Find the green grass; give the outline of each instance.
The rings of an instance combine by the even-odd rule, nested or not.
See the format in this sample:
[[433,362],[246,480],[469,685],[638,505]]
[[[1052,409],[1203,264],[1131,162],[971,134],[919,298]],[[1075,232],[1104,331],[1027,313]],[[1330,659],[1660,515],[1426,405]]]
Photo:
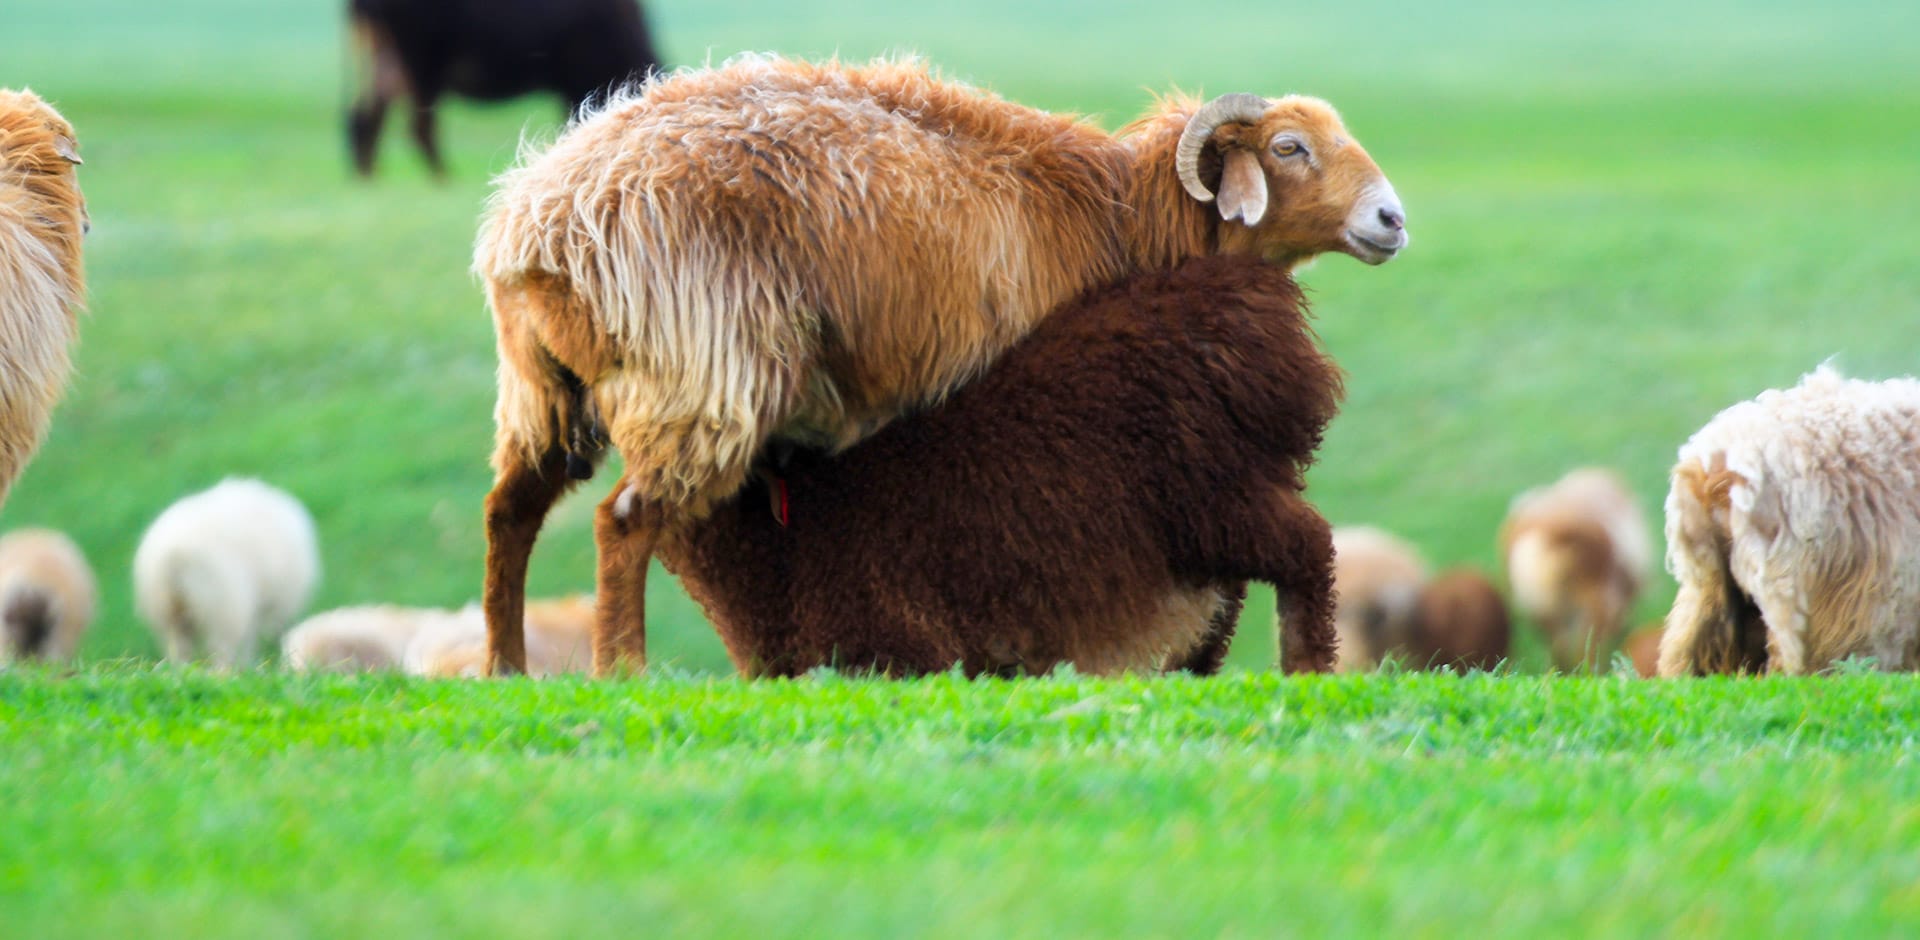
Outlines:
[[397,931],[490,936],[668,935],[1460,935],[1489,925],[1511,936],[1595,934],[1886,935],[1920,915],[1920,778],[1908,766],[1920,712],[1912,677],[1692,682],[1419,676],[1289,680],[1262,673],[1222,679],[878,682],[661,679],[634,683],[469,684],[158,674],[128,669],[64,678],[27,674],[0,686],[0,777],[9,837],[0,841],[0,903],[12,935],[386,935]]
[[[1246,671],[1220,680],[738,684],[695,607],[656,578],[651,647],[672,677],[619,685],[230,679],[123,664],[0,676],[0,935],[638,934],[1424,934],[1893,933],[1919,915],[1913,680],[1872,677],[1638,685],[1606,680],[1387,678],[1291,681]],[[1162,90],[1308,92],[1334,100],[1408,203],[1413,247],[1379,270],[1334,257],[1306,271],[1324,339],[1351,375],[1309,494],[1337,522],[1375,522],[1409,535],[1437,562],[1494,567],[1493,535],[1511,495],[1582,463],[1620,467],[1655,517],[1675,448],[1718,409],[1833,358],[1858,375],[1909,373],[1920,359],[1919,90],[1911,64],[1920,8],[1909,4],[1389,4],[904,4],[854,0],[805,5],[680,0],[650,4],[664,51],[679,64],[751,49],[854,58],[907,49],[1009,97],[1119,125]],[[104,613],[84,646],[89,660],[151,659],[156,646],[130,612],[127,564],[144,525],[174,498],[232,473],[258,474],[297,493],[320,522],[326,571],[317,607],[376,601],[457,605],[477,594],[494,365],[489,320],[466,259],[489,175],[508,166],[521,133],[552,135],[559,111],[546,101],[450,109],[443,122],[455,177],[436,186],[395,134],[374,185],[348,178],[342,135],[339,3],[251,0],[0,2],[0,86],[31,85],[61,105],[83,137],[92,295],[75,380],[47,445],[0,515],[0,528],[49,524],[74,532],[101,574]],[[590,586],[590,492],[561,505],[534,561],[535,594]],[[1271,662],[1270,597],[1255,596],[1232,665],[1258,671]],[[1663,583],[1640,602],[1646,620],[1671,601]]]

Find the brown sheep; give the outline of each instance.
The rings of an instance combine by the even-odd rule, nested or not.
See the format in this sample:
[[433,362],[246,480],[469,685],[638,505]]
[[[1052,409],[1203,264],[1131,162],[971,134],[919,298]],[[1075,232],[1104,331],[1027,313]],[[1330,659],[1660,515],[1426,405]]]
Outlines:
[[1066,662],[1087,673],[1178,668],[1204,673],[1217,670],[1230,642],[1248,579],[1275,584],[1286,622],[1282,665],[1289,670],[1329,670],[1334,647],[1331,528],[1302,496],[1303,477],[1340,395],[1340,373],[1315,345],[1287,269],[1254,259],[1203,257],[1164,272],[1142,274],[1058,310],[984,375],[927,412],[902,418],[838,457],[804,451],[696,524],[678,527],[662,542],[661,557],[707,611],[743,674],[790,675],[824,665],[906,676],[960,667],[969,674],[1040,674]]
[[855,67],[754,57],[653,82],[577,122],[557,143],[499,179],[474,255],[494,313],[500,360],[494,488],[487,500],[488,557],[484,596],[495,670],[524,668],[518,625],[528,558],[546,511],[610,444],[625,458],[625,472],[596,514],[600,616],[594,644],[595,671],[644,666],[644,564],[660,541],[738,492],[768,441],[839,450],[909,409],[929,405],[979,373],[1048,311],[1091,287],[1209,254],[1254,255],[1289,266],[1329,250],[1380,264],[1406,244],[1403,212],[1390,184],[1324,101],[1229,94],[1206,104],[1174,99],[1115,138],[1082,122],[1013,104],[902,62]]
[[1653,545],[1648,522],[1620,476],[1607,469],[1585,468],[1571,472],[1550,486],[1531,490],[1516,498],[1499,535],[1500,552],[1506,563],[1515,607],[1544,630],[1556,667],[1562,671],[1593,670],[1616,645],[1636,599],[1648,580],[1653,562]]
[[1339,639],[1336,672],[1370,671],[1378,666],[1383,655],[1411,634],[1420,592],[1430,575],[1426,564],[1415,546],[1384,530],[1368,526],[1343,526],[1333,530],[1335,591],[1337,600],[1336,629]]
[[1416,603],[1411,632],[1398,649],[1409,665],[1422,669],[1493,670],[1509,657],[1512,627],[1506,604],[1494,584],[1481,573],[1459,567],[1440,573],[1423,587]]
[[1880,670],[1920,670],[1920,380],[1905,378],[1876,382],[1850,380],[1823,366],[1789,390],[1772,390],[1722,411],[1681,447],[1666,503],[1667,564],[1680,585],[1661,642],[1658,673],[1671,676],[1741,671],[1801,675],[1821,671],[1848,657],[1869,657]]
[[41,441],[70,371],[69,349],[78,332],[77,312],[85,297],[81,239],[89,224],[74,168],[81,163],[73,127],[48,104],[31,92],[0,89],[0,506]]
[[52,530],[31,529],[12,532],[0,538],[0,664],[18,659],[71,660],[96,611],[98,593],[94,575],[79,547],[66,535]]

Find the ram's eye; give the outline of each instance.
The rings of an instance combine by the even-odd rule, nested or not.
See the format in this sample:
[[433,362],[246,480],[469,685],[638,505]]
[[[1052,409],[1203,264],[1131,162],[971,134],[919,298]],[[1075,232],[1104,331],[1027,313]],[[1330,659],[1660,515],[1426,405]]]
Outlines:
[[1306,152],[1305,147],[1297,140],[1290,138],[1284,138],[1272,144],[1272,151],[1276,156],[1289,157],[1300,155]]

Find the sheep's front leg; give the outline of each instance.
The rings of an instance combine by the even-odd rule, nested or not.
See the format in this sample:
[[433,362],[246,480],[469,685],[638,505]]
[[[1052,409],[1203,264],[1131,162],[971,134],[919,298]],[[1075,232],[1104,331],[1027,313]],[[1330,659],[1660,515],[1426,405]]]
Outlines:
[[665,511],[659,504],[640,498],[638,491],[623,481],[598,508],[595,525],[598,559],[596,603],[597,618],[593,632],[593,675],[603,677],[620,672],[637,672],[645,668],[645,598],[648,569],[664,527]]
[[566,472],[565,450],[552,449],[543,456],[538,466],[526,466],[516,455],[502,454],[498,462],[503,468],[486,500],[486,531],[488,544],[482,599],[488,633],[488,668],[491,675],[520,674],[526,671],[524,612],[527,572],[531,552],[545,518],[555,501],[573,483]]
[[1280,664],[1285,672],[1328,672],[1332,669],[1337,641],[1334,629],[1333,552],[1330,524],[1297,491],[1276,485],[1237,501],[1224,502],[1218,510],[1201,517],[1215,520],[1216,529],[1200,540],[1202,575],[1219,580],[1257,580],[1272,584],[1276,589],[1281,622]]

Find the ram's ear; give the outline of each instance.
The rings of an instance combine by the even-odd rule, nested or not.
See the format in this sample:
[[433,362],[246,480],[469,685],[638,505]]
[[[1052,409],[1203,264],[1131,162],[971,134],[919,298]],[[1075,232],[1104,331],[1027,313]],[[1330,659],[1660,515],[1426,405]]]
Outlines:
[[55,134],[52,146],[55,154],[76,165],[84,163],[77,150],[77,142],[72,138],[63,134]]
[[1226,151],[1223,157],[1223,173],[1217,199],[1218,208],[1222,219],[1226,221],[1240,220],[1249,227],[1257,225],[1264,215],[1268,201],[1267,181],[1258,157],[1250,151],[1234,148]]

